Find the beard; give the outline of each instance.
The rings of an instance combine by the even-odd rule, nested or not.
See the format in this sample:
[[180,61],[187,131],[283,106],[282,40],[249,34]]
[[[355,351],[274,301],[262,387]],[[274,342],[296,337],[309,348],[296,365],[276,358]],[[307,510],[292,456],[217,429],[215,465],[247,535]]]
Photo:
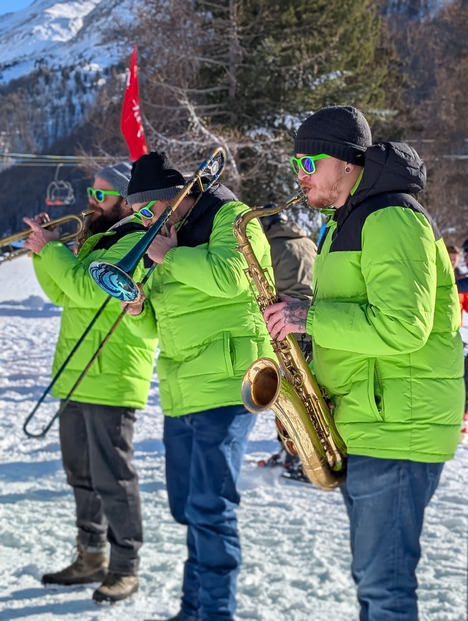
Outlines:
[[87,209],[92,209],[93,213],[86,217],[84,223],[81,233],[77,236],[75,244],[75,252],[77,253],[88,238],[96,234],[105,232],[122,219],[132,214],[131,208],[127,205],[122,197],[119,197],[114,205],[110,208],[104,211],[99,206],[89,204]]
[[332,208],[336,207],[337,199],[339,195],[339,187],[335,184],[324,189],[320,192],[316,192],[317,196],[308,202],[310,206],[316,209],[325,209]]
[[310,183],[304,182],[301,186],[306,192],[308,200],[309,206],[316,209],[324,209],[341,207],[343,205],[337,203],[342,202],[344,173],[342,171],[342,165],[340,161],[336,161],[335,170],[333,176],[321,180],[320,184],[314,183],[312,178]]

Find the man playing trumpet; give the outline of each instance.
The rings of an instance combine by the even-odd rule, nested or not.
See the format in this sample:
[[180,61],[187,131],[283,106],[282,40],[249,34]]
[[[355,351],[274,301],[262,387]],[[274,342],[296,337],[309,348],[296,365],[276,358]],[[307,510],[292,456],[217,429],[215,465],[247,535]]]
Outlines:
[[[43,584],[72,585],[102,582],[93,595],[93,600],[113,602],[127,598],[138,589],[139,550],[142,544],[142,528],[138,476],[132,464],[135,410],[145,407],[153,369],[155,338],[144,339],[134,335],[123,320],[116,330],[109,345],[104,348],[78,387],[60,417],[60,440],[63,464],[68,481],[75,494],[78,556],[71,565],[58,572],[46,574],[42,577]],[[28,218],[23,219],[33,230],[24,245],[32,251],[35,271],[42,288],[53,303],[63,307],[60,332],[55,354],[53,372],[57,371],[104,302],[106,296],[89,275],[88,266],[94,260],[103,258],[116,263],[137,241],[143,228],[140,222],[135,222],[125,198],[130,170],[128,163],[103,168],[97,174],[92,188],[88,188],[89,207],[94,212],[87,217],[74,254],[58,239],[60,233],[42,228],[36,221]],[[64,400],[120,312],[119,303],[112,298],[54,386],[53,395]],[[106,542],[110,542],[110,559],[105,555]],[[139,265],[137,272],[141,275],[143,271]]]

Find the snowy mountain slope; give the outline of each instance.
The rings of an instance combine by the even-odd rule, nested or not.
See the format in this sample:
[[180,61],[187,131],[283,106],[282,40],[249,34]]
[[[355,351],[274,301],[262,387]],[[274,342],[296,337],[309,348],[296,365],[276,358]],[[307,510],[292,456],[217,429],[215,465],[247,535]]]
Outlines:
[[54,70],[75,65],[80,61],[84,61],[101,69],[115,65],[128,51],[122,45],[117,38],[109,36],[109,26],[124,25],[130,23],[134,18],[138,8],[143,6],[144,0],[36,0],[30,6],[17,12],[0,16],[0,83],[6,84],[13,79],[27,75],[39,66],[46,66]]

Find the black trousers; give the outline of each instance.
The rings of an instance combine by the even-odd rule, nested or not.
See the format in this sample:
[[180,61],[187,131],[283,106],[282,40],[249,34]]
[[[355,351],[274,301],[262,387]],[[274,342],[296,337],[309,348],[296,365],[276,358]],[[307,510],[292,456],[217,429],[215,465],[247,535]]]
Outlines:
[[130,408],[70,402],[60,417],[60,436],[63,464],[68,483],[72,486],[75,495],[78,538],[81,546],[89,551],[96,551],[104,548],[107,540],[111,547],[109,571],[127,575],[137,574],[139,563],[138,551],[142,544],[142,530],[141,509],[137,473],[131,462],[133,455],[133,428],[135,420],[135,410]]

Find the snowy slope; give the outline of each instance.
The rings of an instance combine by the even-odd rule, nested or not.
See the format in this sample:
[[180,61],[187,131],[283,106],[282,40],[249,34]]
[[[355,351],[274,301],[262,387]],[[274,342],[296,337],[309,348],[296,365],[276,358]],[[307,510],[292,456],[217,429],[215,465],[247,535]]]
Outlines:
[[0,16],[0,67],[1,83],[6,83],[13,79],[29,74],[41,64],[53,69],[73,66],[82,61],[87,61],[93,69],[109,67],[117,62],[130,51],[120,45],[118,38],[109,35],[109,26],[115,27],[120,24],[124,27],[134,19],[138,8],[144,5],[143,0],[35,0],[30,6],[14,13],[10,13]]
[[[29,257],[25,257],[0,267],[0,511],[0,620],[63,621],[112,621],[166,618],[177,612],[184,555],[184,528],[174,523],[168,509],[164,478],[164,452],[161,437],[163,424],[156,376],[153,383],[149,403],[136,424],[135,463],[140,477],[145,535],[138,597],[111,607],[99,607],[91,602],[92,588],[47,590],[40,583],[41,574],[65,566],[72,559],[75,533],[72,495],[62,472],[56,425],[43,440],[27,439],[21,430],[24,420],[50,379],[50,367],[60,318],[59,310],[48,303],[35,281]],[[251,436],[241,476],[242,503],[238,514],[242,539],[244,561],[239,578],[237,619],[253,621],[358,621],[358,610],[349,569],[348,523],[339,491],[324,493],[308,485],[281,480],[277,469],[259,469],[255,462],[277,449],[272,414],[260,415]],[[423,553],[418,572],[421,621],[465,621],[467,616],[467,490],[468,446],[461,444],[454,460],[446,465],[439,488],[427,512],[422,541]],[[54,403],[47,414],[55,411]]]

